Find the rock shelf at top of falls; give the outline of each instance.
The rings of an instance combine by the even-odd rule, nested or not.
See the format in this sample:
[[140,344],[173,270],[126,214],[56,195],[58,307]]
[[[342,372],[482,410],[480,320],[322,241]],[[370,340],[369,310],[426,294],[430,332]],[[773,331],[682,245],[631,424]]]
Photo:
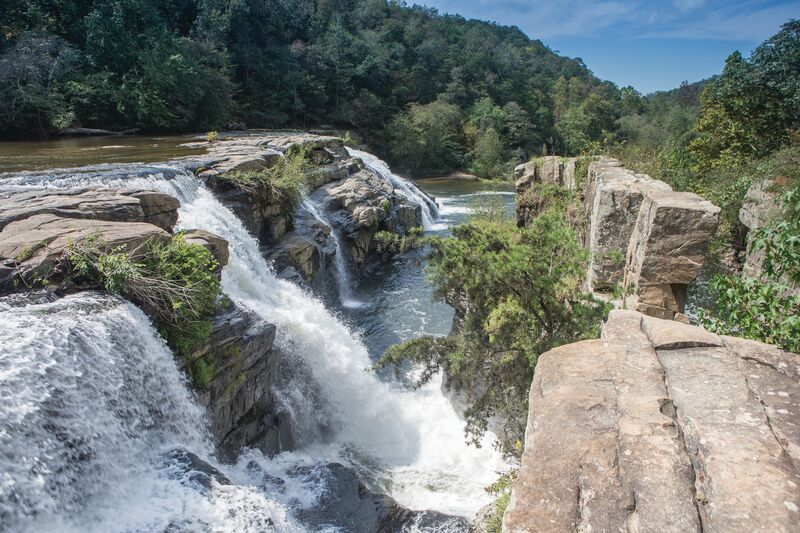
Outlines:
[[[124,302],[96,304],[87,292],[65,296],[51,289],[45,297],[4,297],[1,307],[9,325],[1,339],[2,369],[3,408],[13,414],[0,423],[1,460],[15,462],[0,486],[0,512],[4,521],[21,530],[165,530],[171,527],[230,531],[303,530],[373,531],[388,523],[393,530],[459,531],[489,497],[482,489],[506,467],[490,446],[471,448],[463,440],[463,423],[436,383],[415,392],[363,370],[372,364],[365,344],[312,293],[337,300],[322,281],[335,275],[332,259],[338,248],[348,257],[339,274],[354,284],[383,260],[370,241],[378,229],[401,231],[437,218],[432,200],[376,159],[366,161],[347,152],[339,139],[299,135],[259,134],[215,142],[208,154],[156,164],[99,165],[74,169],[0,174],[0,218],[8,221],[0,234],[8,281],[23,275],[32,283],[37,265],[23,271],[18,267],[39,254],[56,263],[61,249],[84,231],[145,229],[166,239],[172,231],[188,231],[185,238],[206,245],[224,265],[220,281],[231,303],[214,317],[210,341],[192,356],[215,361],[208,387],[189,391],[179,366],[143,314]],[[269,158],[304,143],[310,146],[310,209],[287,210],[285,206],[221,184],[214,173],[244,165],[270,165]],[[310,244],[315,269],[302,273],[299,249],[286,242]],[[58,228],[51,238],[8,230],[26,222],[32,231]],[[33,368],[45,368],[46,379],[36,372],[16,373],[23,360]],[[147,365],[171,381],[165,386],[138,365]],[[46,438],[52,447],[44,451],[25,438]],[[130,393],[124,409],[117,405],[122,389]],[[38,217],[53,217],[59,224],[37,224]],[[81,416],[86,423],[62,424]],[[335,509],[358,509],[344,516]],[[105,364],[91,367],[93,358]]]

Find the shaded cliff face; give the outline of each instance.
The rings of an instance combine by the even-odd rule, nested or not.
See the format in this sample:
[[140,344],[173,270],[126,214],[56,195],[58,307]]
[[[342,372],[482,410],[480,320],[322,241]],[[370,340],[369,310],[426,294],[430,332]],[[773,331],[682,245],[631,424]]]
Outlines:
[[714,335],[702,329],[629,311],[612,311],[599,339],[562,346],[540,356],[530,394],[530,410],[521,469],[504,520],[503,531],[511,532],[596,530],[613,531],[633,528],[643,531],[794,531],[800,517],[800,494],[796,489],[800,476],[800,433],[795,422],[800,416],[800,397],[798,356],[758,342]]

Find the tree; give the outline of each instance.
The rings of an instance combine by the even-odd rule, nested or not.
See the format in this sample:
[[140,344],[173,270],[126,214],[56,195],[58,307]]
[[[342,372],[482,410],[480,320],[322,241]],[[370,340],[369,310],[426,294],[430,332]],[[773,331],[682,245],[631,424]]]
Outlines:
[[690,149],[696,158],[700,169],[740,162],[752,157],[761,157],[787,143],[790,131],[800,129],[800,25],[800,21],[793,20],[783,25],[782,30],[759,46],[748,61],[737,51],[727,59],[722,75],[704,90],[701,99],[701,114],[697,124],[698,137],[690,144]]
[[497,179],[503,176],[506,167],[507,159],[505,151],[499,135],[494,127],[490,127],[480,135],[471,154],[472,161],[470,167],[471,172],[483,178]]
[[386,134],[390,141],[392,155],[404,168],[414,171],[449,171],[458,166],[462,156],[459,140],[461,121],[461,114],[458,107],[442,99],[438,99],[426,105],[412,104],[406,112],[399,113],[388,126]]
[[25,32],[17,41],[14,46],[0,57],[0,120],[21,132],[32,128],[43,134],[52,128],[69,126],[74,117],[63,95],[63,83],[72,72],[78,62],[78,53],[60,37]]
[[432,248],[428,257],[431,278],[436,287],[435,296],[454,305],[461,325],[455,333],[445,338],[426,337],[391,347],[384,355],[378,366],[394,365],[398,369],[406,360],[422,367],[419,384],[426,382],[441,368],[447,374],[450,385],[463,392],[470,401],[466,411],[467,433],[475,442],[487,429],[491,418],[500,419],[499,435],[504,451],[515,454],[515,443],[522,438],[526,424],[528,391],[538,356],[555,346],[597,336],[608,307],[579,290],[587,256],[562,209],[554,204],[525,228],[519,228],[494,213],[453,229],[453,237],[426,239]]

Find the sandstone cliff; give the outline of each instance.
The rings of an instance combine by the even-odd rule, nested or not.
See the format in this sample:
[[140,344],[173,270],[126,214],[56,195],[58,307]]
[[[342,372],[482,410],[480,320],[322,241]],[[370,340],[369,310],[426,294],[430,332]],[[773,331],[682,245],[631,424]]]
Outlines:
[[613,310],[603,329],[602,338],[562,346],[540,356],[530,394],[530,409],[521,469],[504,520],[504,532],[628,531],[796,532],[800,520],[800,394],[798,356],[758,342],[714,335],[702,329],[629,311]]

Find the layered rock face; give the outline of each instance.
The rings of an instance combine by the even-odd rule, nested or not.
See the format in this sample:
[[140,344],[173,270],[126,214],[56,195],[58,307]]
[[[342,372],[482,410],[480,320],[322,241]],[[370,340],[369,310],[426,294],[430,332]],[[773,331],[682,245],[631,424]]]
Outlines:
[[650,191],[671,191],[668,185],[642,174],[638,175],[622,166],[619,161],[605,158],[590,163],[585,191],[584,204],[589,224],[588,236],[585,243],[590,253],[590,263],[587,279],[590,289],[609,289],[623,281],[625,266],[625,258],[643,200]]
[[232,304],[212,318],[213,328],[208,344],[192,355],[194,359],[202,359],[214,369],[213,376],[205,389],[198,392],[198,398],[206,408],[209,416],[210,428],[218,443],[220,452],[228,459],[234,458],[244,446],[254,446],[269,454],[276,453],[293,446],[289,423],[275,406],[274,386],[281,353],[274,345],[276,327],[259,319],[251,312]]
[[626,256],[624,285],[634,291],[629,307],[656,317],[671,319],[683,311],[687,287],[699,274],[709,244],[717,229],[719,208],[695,194],[660,191],[651,191],[644,199],[631,236]]
[[521,227],[529,225],[533,216],[537,213],[537,207],[526,193],[533,183],[542,183],[560,186],[572,190],[577,189],[576,170],[576,158],[563,158],[556,156],[548,156],[516,166],[513,173],[515,180],[516,194],[516,209],[517,225]]
[[150,243],[169,239],[171,230],[177,219],[178,200],[166,194],[143,190],[88,187],[73,189],[33,188],[0,191],[0,292],[12,290],[17,286],[34,285],[36,281],[52,275],[59,265],[70,245],[86,237],[99,236],[111,249],[121,247],[135,256]]
[[[333,285],[330,274],[336,247],[333,239],[339,239],[346,262],[355,276],[364,276],[370,273],[381,260],[376,251],[375,234],[382,230],[404,233],[421,223],[421,211],[396,192],[393,186],[364,165],[361,160],[350,156],[340,138],[307,134],[264,133],[250,136],[234,137],[212,144],[208,155],[197,168],[198,176],[205,181],[223,203],[237,214],[251,233],[259,238],[264,255],[273,261],[276,269],[282,277],[304,282],[316,289],[324,290]],[[303,152],[310,165],[305,172],[309,190],[309,202],[296,206],[272,195],[270,191],[245,191],[219,177],[226,172],[261,170],[271,167],[282,157]]]
[[643,174],[637,174],[625,168],[616,160],[603,158],[590,163],[584,201],[589,227],[585,243],[590,255],[587,283],[589,290],[609,290],[617,286],[623,287],[630,295],[626,302],[628,307],[661,318],[686,320],[683,314],[687,286],[699,275],[708,246],[716,231],[720,208],[692,193],[672,191],[668,185]]
[[559,347],[540,356],[530,392],[530,409],[521,469],[502,525],[505,532],[628,531],[783,532],[796,531],[800,520],[800,367],[797,356],[758,342],[720,336],[678,322],[661,320],[632,311],[611,312],[601,338]]

